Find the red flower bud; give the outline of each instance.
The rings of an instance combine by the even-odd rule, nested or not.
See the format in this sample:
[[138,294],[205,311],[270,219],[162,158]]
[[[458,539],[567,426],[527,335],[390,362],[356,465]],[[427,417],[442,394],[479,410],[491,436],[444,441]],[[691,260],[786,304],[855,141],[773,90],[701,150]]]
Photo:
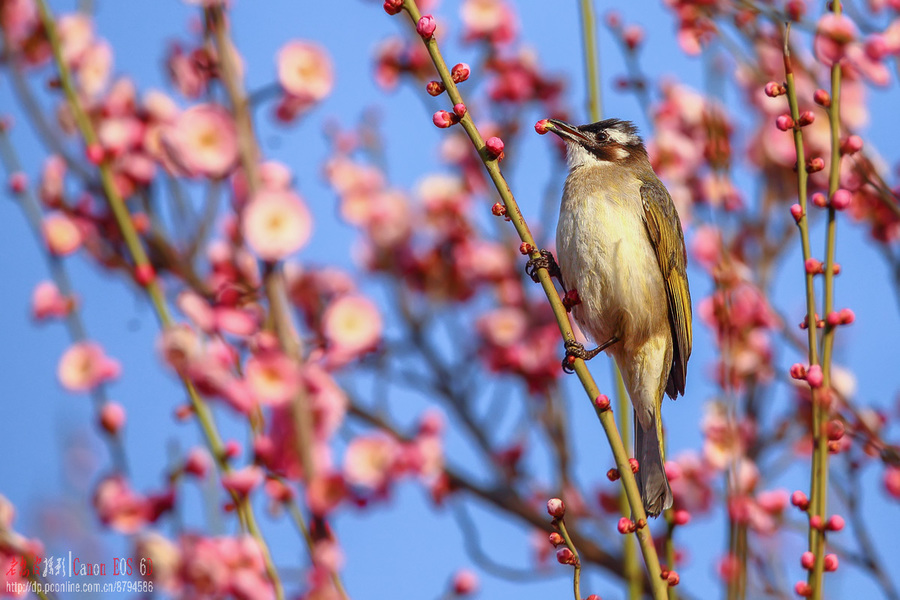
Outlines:
[[502,203],[496,202],[492,207],[492,214],[495,216],[506,216],[507,212],[506,208]]
[[[796,363],[790,367],[790,374],[793,379],[798,380],[802,380],[806,378],[807,371],[805,366],[800,363]],[[800,493],[799,491],[794,493]]]
[[673,517],[673,521],[675,525],[683,526],[689,523],[691,519],[690,513],[686,510],[682,509],[674,510]]
[[814,389],[817,389],[821,387],[823,382],[823,376],[822,369],[820,365],[811,365],[808,370],[806,380],[810,387]]
[[456,117],[448,112],[443,110],[439,110],[433,114],[433,122],[436,127],[441,128],[447,128],[453,125],[456,121]]
[[561,535],[557,532],[552,532],[549,536],[549,540],[551,544],[555,547],[557,547],[565,543]]
[[134,277],[136,282],[141,286],[146,287],[154,281],[156,277],[155,271],[152,265],[148,264],[142,264],[135,267]]
[[402,9],[402,0],[387,0],[383,3],[383,7],[386,13],[390,15],[395,15],[399,13]]
[[818,274],[823,272],[823,267],[822,262],[814,258],[808,258],[804,263],[806,273],[814,275]]
[[618,470],[619,469],[611,468],[607,473],[607,478],[612,482],[616,481],[620,478],[620,474]]
[[521,242],[519,249],[520,253],[524,255],[528,255],[532,253],[534,249],[532,245],[526,242]]
[[458,63],[452,68],[451,73],[451,77],[454,83],[460,83],[465,81],[469,78],[470,74],[470,66],[466,63]]
[[96,144],[90,144],[86,149],[86,156],[89,162],[95,165],[99,165],[103,161],[105,153],[101,145],[94,143]]
[[831,98],[829,94],[826,90],[822,89],[817,89],[814,93],[814,99],[815,103],[821,106],[826,108],[830,107],[831,103]]
[[24,172],[18,171],[11,174],[9,178],[9,185],[10,191],[14,194],[20,194],[26,190],[28,181]]
[[434,17],[430,15],[423,15],[417,23],[416,28],[417,33],[425,40],[428,40],[432,38],[436,27],[436,23]]
[[813,204],[821,208],[827,207],[827,199],[825,195],[821,192],[817,192],[812,195],[811,200]]
[[633,533],[636,529],[635,524],[629,519],[625,517],[619,519],[617,527],[618,531],[622,534]]
[[551,498],[547,503],[547,508],[548,512],[552,517],[557,518],[562,518],[565,514],[565,506],[562,500],[558,498]]
[[838,557],[834,554],[826,554],[824,558],[824,570],[828,572],[832,572],[836,571],[839,565]]
[[813,173],[821,171],[825,168],[825,163],[823,158],[819,157],[815,157],[808,160],[806,164],[806,169],[808,173]]
[[680,577],[676,571],[672,570],[668,574],[666,578],[668,585],[671,587],[677,586],[680,581]]
[[786,93],[786,87],[780,83],[773,81],[766,83],[765,90],[766,95],[773,98],[777,97]]
[[855,314],[852,310],[848,308],[844,308],[839,311],[840,319],[840,323],[843,325],[849,325],[855,321]]
[[809,503],[809,501],[805,493],[797,489],[791,496],[791,503],[795,506],[802,510],[807,510]]
[[818,515],[812,515],[809,519],[809,525],[811,529],[822,530],[823,528],[823,522],[822,518]]
[[442,82],[438,81],[430,81],[426,86],[426,90],[428,94],[434,97],[438,96],[446,90]]
[[795,221],[799,223],[803,216],[804,215],[803,210],[800,204],[795,203],[790,207],[790,211]]
[[852,200],[852,196],[851,192],[843,188],[839,188],[832,196],[831,204],[835,210],[842,211],[849,207]]
[[840,274],[841,270],[841,267],[839,263],[833,263],[833,274],[836,275]]
[[631,25],[624,30],[622,36],[623,41],[628,48],[628,49],[633,50],[643,41],[644,35],[643,29],[635,25]]
[[845,526],[845,522],[843,518],[839,515],[833,515],[828,521],[825,526],[828,530],[837,532],[842,530]]
[[[571,311],[571,308],[580,304],[581,304],[581,300],[576,289],[572,289],[567,291],[563,299],[563,304],[567,311]],[[605,408],[608,409],[608,406]]]
[[840,148],[841,152],[846,155],[851,155],[861,150],[863,146],[863,140],[857,135],[850,135],[840,143]]
[[814,566],[815,562],[815,555],[809,551],[805,551],[801,556],[801,565],[804,569],[808,570],[812,570]]
[[541,119],[536,123],[534,127],[536,132],[541,135],[545,134],[552,128],[552,124],[550,123],[548,119]]
[[457,117],[461,119],[467,112],[466,104],[459,103],[454,105],[453,109],[454,113]]
[[803,581],[798,581],[795,585],[794,589],[796,594],[802,597],[812,597],[812,589],[808,583]]
[[501,158],[504,150],[504,142],[498,137],[490,137],[485,142],[485,147],[489,156],[493,158]]
[[100,410],[99,419],[100,425],[110,434],[115,435],[121,429],[125,422],[126,416],[124,408],[119,404],[115,402],[106,402]]
[[801,127],[811,124],[815,121],[815,114],[811,111],[808,110],[803,112],[799,115],[798,125]]
[[840,314],[836,311],[832,311],[826,315],[826,321],[829,326],[835,327],[841,324]]
[[610,400],[605,394],[601,394],[597,396],[594,402],[596,408],[601,411],[605,411],[609,410],[610,406]]
[[776,126],[779,130],[786,131],[791,130],[794,126],[794,122],[790,115],[786,114],[782,114],[776,118]]
[[635,458],[629,458],[629,464],[631,469],[634,474],[638,473],[640,468],[639,461]]
[[827,435],[829,440],[834,441],[840,440],[844,435],[845,429],[843,423],[840,421],[835,419],[830,421],[827,426]]
[[556,557],[557,555],[557,561],[561,564],[574,564],[575,560],[575,556],[573,552],[567,547],[557,548]]

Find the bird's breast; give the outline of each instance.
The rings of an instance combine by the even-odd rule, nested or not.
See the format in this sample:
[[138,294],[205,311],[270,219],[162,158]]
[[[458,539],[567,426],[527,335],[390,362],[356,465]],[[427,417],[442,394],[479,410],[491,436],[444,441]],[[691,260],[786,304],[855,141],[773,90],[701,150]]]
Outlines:
[[666,295],[657,258],[646,231],[640,192],[641,182],[635,178],[616,177],[609,173],[582,173],[572,172],[566,182],[557,230],[557,247],[560,266],[567,289],[576,289],[582,302],[573,309],[574,316],[584,332],[600,344],[616,335],[626,347],[638,347],[652,337],[665,334],[669,331]]

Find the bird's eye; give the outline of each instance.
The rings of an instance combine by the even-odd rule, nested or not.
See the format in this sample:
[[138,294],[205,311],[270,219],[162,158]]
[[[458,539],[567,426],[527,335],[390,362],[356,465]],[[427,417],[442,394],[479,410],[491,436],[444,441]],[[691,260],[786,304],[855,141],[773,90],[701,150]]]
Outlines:
[[597,141],[601,143],[605,143],[609,141],[609,136],[607,132],[603,131],[602,131],[598,133],[596,137]]

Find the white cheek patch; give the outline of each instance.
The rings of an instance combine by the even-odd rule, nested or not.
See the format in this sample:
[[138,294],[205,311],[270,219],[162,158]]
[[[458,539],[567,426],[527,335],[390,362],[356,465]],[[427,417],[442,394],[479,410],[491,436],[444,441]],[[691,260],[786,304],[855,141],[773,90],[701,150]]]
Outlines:
[[623,148],[620,147],[615,149],[615,156],[617,160],[623,160],[629,156],[629,152]]
[[585,165],[595,164],[598,162],[597,158],[585,149],[580,144],[572,142],[567,142],[567,162],[570,170]]
[[610,128],[605,130],[611,140],[621,145],[632,145],[637,142],[634,135],[624,132],[614,128]]

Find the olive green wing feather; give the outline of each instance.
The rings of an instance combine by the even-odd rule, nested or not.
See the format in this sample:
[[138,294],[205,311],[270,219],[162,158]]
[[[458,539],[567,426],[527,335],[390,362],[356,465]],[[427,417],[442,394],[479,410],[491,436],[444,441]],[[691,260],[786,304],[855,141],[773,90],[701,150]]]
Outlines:
[[671,197],[661,182],[655,177],[651,180],[645,180],[641,188],[641,193],[645,222],[649,238],[656,253],[666,290],[670,325],[674,344],[673,361],[666,388],[667,394],[673,398],[684,393],[688,360],[692,350],[692,312],[690,294],[686,271],[687,260],[682,228]]

